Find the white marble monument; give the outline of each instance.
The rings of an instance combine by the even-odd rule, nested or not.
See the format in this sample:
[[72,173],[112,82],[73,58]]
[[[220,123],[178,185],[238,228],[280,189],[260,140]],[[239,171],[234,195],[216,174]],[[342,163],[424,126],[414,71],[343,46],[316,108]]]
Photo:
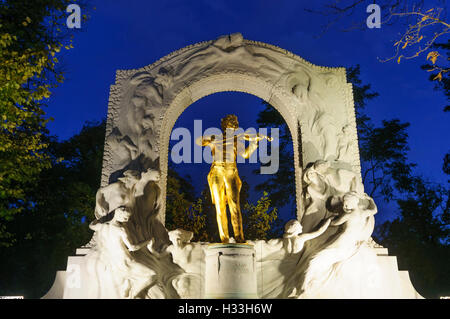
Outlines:
[[[347,83],[345,69],[316,66],[285,50],[268,44],[247,40],[238,33],[195,44],[174,52],[148,66],[138,69],[117,71],[115,84],[111,85],[101,186],[97,194],[95,212],[96,219],[90,226],[95,232],[92,241],[68,259],[67,269],[57,273],[54,285],[43,298],[205,298],[224,297],[285,298],[422,298],[412,286],[407,271],[398,271],[396,258],[371,240],[377,206],[366,193],[362,181],[351,83]],[[249,241],[246,249],[231,247],[214,247],[209,243],[191,242],[192,233],[187,230],[178,229],[170,232],[164,227],[169,137],[174,124],[182,112],[195,101],[210,94],[224,91],[241,91],[258,96],[276,108],[286,121],[293,139],[297,210],[297,219],[286,223],[285,235],[281,239]]]

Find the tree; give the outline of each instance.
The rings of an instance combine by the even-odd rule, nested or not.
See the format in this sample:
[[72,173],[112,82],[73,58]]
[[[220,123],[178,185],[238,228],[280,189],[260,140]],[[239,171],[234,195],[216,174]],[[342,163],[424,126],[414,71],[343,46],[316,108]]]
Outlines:
[[408,123],[402,123],[397,119],[382,122],[381,126],[375,128],[370,118],[364,114],[366,102],[379,94],[370,93],[370,86],[361,85],[359,65],[348,69],[348,80],[353,83],[360,152],[362,164],[362,175],[366,191],[370,196],[379,197],[387,201],[395,201],[398,207],[397,216],[393,221],[389,221],[377,226],[374,236],[377,241],[389,249],[390,253],[398,257],[400,269],[409,270],[416,289],[423,295],[427,297],[435,297],[439,295],[447,295],[445,288],[450,286],[449,277],[446,273],[446,265],[449,261],[450,253],[448,242],[448,193],[443,186],[428,182],[414,173],[415,164],[408,162]]
[[[353,89],[361,159],[363,163],[363,179],[369,194],[373,196],[381,196],[386,199],[392,198],[394,183],[398,187],[407,187],[405,180],[405,175],[409,174],[413,165],[407,162],[407,135],[406,130],[409,124],[403,123],[396,119],[388,121],[383,121],[382,127],[376,127],[372,124],[372,120],[364,112],[367,103],[378,96],[378,92],[372,92],[370,84],[363,84],[360,78],[360,65],[347,68],[347,80],[353,84]],[[295,172],[292,163],[293,152],[292,139],[286,124],[280,113],[267,102],[263,102],[265,109],[259,113],[257,121],[260,126],[269,127],[278,127],[280,131],[280,167],[277,173],[272,175],[264,182],[256,186],[256,190],[267,191],[272,202],[277,207],[282,207],[295,200]],[[388,180],[393,182],[385,182]]]
[[[282,116],[275,108],[265,101],[261,101],[265,107],[265,109],[258,113],[257,122],[259,126],[269,128],[279,128],[279,168],[276,173],[271,175],[263,182],[255,186],[255,191],[265,192],[267,193],[271,203],[276,207],[280,208],[295,202],[295,196],[296,192],[295,183],[295,175],[293,163],[293,147],[292,138],[288,127]],[[292,216],[296,215],[294,203],[291,214]]]
[[[447,43],[434,43],[432,48],[438,48],[446,51],[447,60],[447,65],[442,65],[444,59],[440,59],[438,64],[437,62],[436,64],[437,56],[433,56],[430,60],[432,64],[421,65],[423,69],[430,73],[429,80],[434,82],[436,90],[442,90],[448,101],[450,98],[450,84],[449,73],[441,70],[448,70],[448,61],[450,61],[450,40],[448,40]],[[443,170],[446,175],[450,174],[450,154],[449,152],[444,156],[443,163]],[[444,112],[450,112],[450,105],[447,104],[444,108]],[[450,196],[447,205],[447,209],[449,209],[450,205]],[[438,78],[440,81],[434,81]]]
[[79,133],[67,141],[59,142],[53,137],[45,136],[45,142],[48,146],[49,157],[52,163],[51,167],[42,170],[34,188],[27,190],[26,199],[31,204],[16,214],[15,218],[4,223],[7,229],[15,238],[8,248],[4,247],[0,248],[0,257],[3,261],[0,266],[0,295],[22,295],[33,298],[39,298],[51,287],[56,271],[65,268],[68,256],[73,255],[76,248],[85,244],[90,240],[92,233],[88,226],[89,222],[94,219],[95,195],[100,185],[105,129],[105,121],[87,123]]
[[415,164],[409,162],[407,157],[409,149],[407,129],[410,123],[402,123],[399,119],[383,120],[381,126],[376,127],[370,117],[366,114],[365,109],[368,101],[372,100],[378,96],[378,92],[372,92],[370,84],[362,84],[360,77],[360,66],[356,65],[347,69],[347,80],[353,84],[356,118],[360,156],[362,164],[362,178],[365,186],[365,190],[371,197],[384,199],[385,201],[395,199],[399,192],[404,192],[411,191],[411,186],[410,181]]
[[167,183],[166,208],[166,218],[165,225],[168,230],[172,230],[180,228],[194,232],[193,241],[210,241],[210,235],[207,230],[207,216],[204,210],[203,205],[204,202],[202,198],[194,199],[194,187],[187,179],[182,177],[171,167],[169,171]]
[[265,240],[276,237],[279,237],[273,229],[274,223],[277,219],[277,215],[278,209],[275,207],[271,208],[271,202],[267,192],[264,192],[262,197],[258,200],[256,205],[247,202],[244,207],[243,214],[243,218],[244,232],[246,239],[257,240]]
[[[438,42],[446,37],[450,34],[450,25],[446,19],[445,1],[440,0],[436,1],[431,4],[422,0],[382,0],[371,3],[361,0],[353,0],[343,4],[338,0],[330,0],[319,10],[306,9],[306,11],[327,17],[327,22],[324,24],[322,33],[327,32],[332,26],[341,31],[349,31],[358,29],[363,30],[368,30],[367,20],[369,16],[366,11],[373,12],[368,9],[369,4],[374,4],[379,7],[380,19],[380,27],[395,26],[399,26],[401,30],[397,39],[392,39],[394,51],[392,56],[384,59],[380,59],[381,63],[394,60],[400,63],[402,59],[408,60],[416,58],[423,54],[427,54],[425,59],[434,61],[441,55],[437,50],[431,51],[439,48]],[[434,67],[438,72],[433,80],[440,80],[444,74],[448,73],[449,67]]]
[[[363,84],[360,78],[360,66],[347,68],[347,80],[353,84],[353,89],[361,156],[361,160],[365,162],[366,169],[363,173],[366,187],[370,188],[371,195],[383,194],[387,199],[392,193],[392,184],[384,182],[394,176],[398,181],[408,172],[409,164],[400,164],[406,161],[407,143],[407,135],[405,131],[409,124],[402,123],[398,120],[384,121],[382,127],[374,127],[370,118],[363,113],[367,102],[378,96],[378,92],[372,92],[370,84]],[[295,202],[295,172],[292,164],[293,150],[292,139],[285,121],[276,109],[264,101],[265,109],[259,113],[257,121],[260,126],[269,127],[278,127],[280,131],[280,169],[264,182],[255,187],[260,191],[267,191],[272,202],[277,207],[282,207],[288,203]]]
[[27,192],[35,187],[40,172],[50,166],[51,162],[45,141],[47,119],[44,112],[45,100],[50,97],[51,90],[64,80],[62,72],[57,66],[58,62],[56,55],[62,48],[70,49],[73,45],[65,27],[65,10],[68,3],[75,1],[59,0],[11,0],[0,2],[0,58],[2,62],[0,66],[0,112],[2,116],[0,130],[0,246],[9,246],[14,240],[12,233],[6,229],[5,222],[11,221],[15,215],[33,205],[26,197]]
[[[431,64],[422,65],[422,69],[423,69],[430,73],[429,77],[430,81],[434,81],[436,90],[442,90],[448,101],[450,98],[450,82],[448,70],[449,70],[448,64],[450,60],[450,39],[445,43],[434,43],[432,47],[446,52],[447,59],[443,59],[443,54],[429,54],[426,60],[430,60]],[[444,108],[444,112],[450,112],[450,105],[446,105]]]
[[[205,185],[199,197],[195,199],[193,195],[194,187],[187,179],[180,176],[175,169],[171,168],[168,175],[166,211],[166,228],[172,230],[180,228],[194,232],[193,241],[199,241],[220,242],[217,228],[215,207],[212,203],[209,185]],[[244,234],[246,239],[267,239],[281,236],[279,230],[277,208],[272,206],[268,195],[265,191],[262,197],[258,200],[256,205],[249,202],[249,193],[250,187],[246,181],[242,179],[242,185],[240,195],[240,204],[243,220]],[[229,218],[229,229],[232,230],[231,222]],[[185,185],[184,189],[181,185]]]
[[438,298],[442,296],[447,296],[450,292],[450,276],[448,272],[448,266],[450,262],[448,192],[442,186],[433,184],[416,177],[413,181],[412,191],[405,198],[397,200],[399,209],[399,216],[392,221],[388,221],[378,227],[377,232],[377,240],[389,249],[391,254],[398,256],[399,268],[408,270],[415,288],[424,296],[428,298]]
[[[347,68],[347,80],[353,84],[353,88],[362,172],[366,192],[373,197],[397,203],[397,217],[393,220],[377,226],[374,236],[377,241],[389,249],[390,253],[397,256],[400,269],[409,270],[414,284],[420,293],[427,297],[435,297],[449,294],[450,281],[447,272],[450,255],[449,241],[450,201],[449,197],[450,191],[441,185],[429,182],[414,173],[415,164],[408,162],[408,123],[403,123],[398,119],[386,120],[379,126],[375,126],[366,112],[366,107],[369,101],[377,97],[378,93],[374,92],[369,84],[364,84],[360,78],[360,66]],[[269,190],[269,199],[272,194],[283,200],[294,200],[293,196],[288,196],[282,193],[294,189],[294,181],[285,177],[294,175],[293,165],[287,165],[268,181],[257,187]],[[259,114],[260,124],[267,126],[278,126],[285,130],[287,126],[277,111],[266,103],[266,108]],[[280,164],[289,162],[291,154],[281,151],[280,156]],[[450,175],[448,155],[444,159],[443,171]],[[288,135],[281,134],[282,144],[287,144]],[[288,193],[295,194],[295,190]]]

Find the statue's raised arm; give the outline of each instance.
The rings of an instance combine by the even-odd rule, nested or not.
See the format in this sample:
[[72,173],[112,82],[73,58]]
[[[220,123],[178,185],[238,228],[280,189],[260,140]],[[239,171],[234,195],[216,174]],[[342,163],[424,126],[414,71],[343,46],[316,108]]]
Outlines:
[[211,144],[216,138],[216,136],[214,135],[210,135],[208,136],[201,136],[196,139],[196,141],[195,141],[198,146],[207,146]]

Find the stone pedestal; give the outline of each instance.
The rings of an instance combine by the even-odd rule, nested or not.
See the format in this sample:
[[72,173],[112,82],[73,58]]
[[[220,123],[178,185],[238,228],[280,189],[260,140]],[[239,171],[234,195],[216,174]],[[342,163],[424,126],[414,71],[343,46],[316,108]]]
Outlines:
[[255,251],[253,245],[245,244],[213,244],[205,248],[205,298],[212,299],[235,299],[258,298],[257,291],[257,287],[255,263]]

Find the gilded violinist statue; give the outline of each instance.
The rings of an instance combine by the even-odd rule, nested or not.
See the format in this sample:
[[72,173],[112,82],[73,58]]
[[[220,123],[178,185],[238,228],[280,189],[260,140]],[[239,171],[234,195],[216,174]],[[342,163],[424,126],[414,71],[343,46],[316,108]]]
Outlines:
[[[216,215],[219,232],[222,243],[229,243],[228,221],[226,209],[227,203],[230,213],[231,221],[234,233],[235,239],[237,243],[245,243],[243,231],[242,218],[239,201],[242,182],[239,177],[236,162],[237,154],[246,159],[250,157],[254,151],[258,148],[258,142],[265,138],[272,142],[272,138],[258,134],[234,134],[239,126],[238,120],[236,115],[230,114],[221,119],[221,126],[223,134],[219,135],[204,136],[197,139],[196,144],[203,146],[209,146],[211,149],[213,161],[210,171],[207,178],[211,193],[212,201],[216,209]],[[246,149],[242,140],[249,141],[249,145]]]

